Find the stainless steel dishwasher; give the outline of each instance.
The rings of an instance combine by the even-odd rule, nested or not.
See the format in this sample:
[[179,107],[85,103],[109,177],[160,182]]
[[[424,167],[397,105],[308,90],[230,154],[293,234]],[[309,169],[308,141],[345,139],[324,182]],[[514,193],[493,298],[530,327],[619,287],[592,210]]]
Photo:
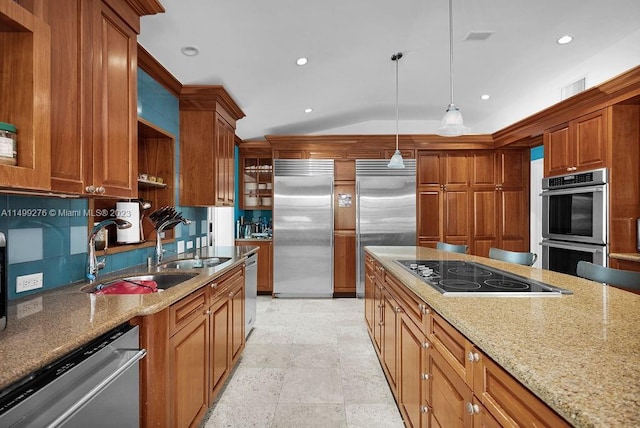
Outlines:
[[245,337],[248,337],[253,326],[256,318],[257,290],[257,280],[258,258],[258,254],[253,254],[247,257],[245,264]]
[[146,350],[139,348],[139,330],[138,326],[122,325],[30,376],[0,392],[0,426],[5,427],[138,427],[140,415],[139,401],[139,360],[146,355]]

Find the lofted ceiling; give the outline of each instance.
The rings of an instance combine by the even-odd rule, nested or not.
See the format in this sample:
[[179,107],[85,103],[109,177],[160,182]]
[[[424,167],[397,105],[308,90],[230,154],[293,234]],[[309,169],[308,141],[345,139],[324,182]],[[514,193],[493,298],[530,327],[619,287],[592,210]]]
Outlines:
[[[237,123],[237,135],[243,139],[259,139],[271,134],[340,134],[395,133],[395,64],[390,57],[397,52],[405,54],[399,63],[399,133],[434,133],[450,100],[448,0],[161,0],[166,13],[143,17],[138,42],[183,84],[222,84],[247,116]],[[588,88],[640,64],[640,0],[453,0],[454,101],[461,111],[470,133],[491,133],[559,101],[561,88],[583,77]],[[189,58],[180,52],[184,46],[197,46],[200,54]],[[565,34],[573,35],[574,41],[564,46],[555,40]],[[469,33],[489,33],[487,40],[468,40]],[[308,57],[308,65],[296,66],[296,58]],[[483,94],[490,94],[489,100],[480,100]]]

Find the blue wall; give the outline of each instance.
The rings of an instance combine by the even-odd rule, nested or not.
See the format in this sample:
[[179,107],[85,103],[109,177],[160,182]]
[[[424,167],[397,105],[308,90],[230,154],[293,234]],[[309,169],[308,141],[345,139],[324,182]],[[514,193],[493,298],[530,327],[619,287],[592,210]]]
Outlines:
[[[14,299],[65,285],[85,278],[87,262],[88,232],[88,200],[5,195],[0,195],[0,230],[7,231],[8,249],[8,298]],[[176,136],[175,183],[179,183],[179,100],[139,68],[138,73],[138,115]],[[202,239],[206,236],[206,208],[175,207],[193,222],[189,225],[178,225],[175,230],[176,242],[165,246],[168,253],[176,251],[178,241],[191,241],[195,244],[198,237]],[[107,255],[106,267],[101,274],[119,270],[133,265],[145,263],[148,257],[153,255],[154,247]],[[16,294],[16,276],[42,272],[44,288]],[[178,202],[179,189],[176,184],[175,196],[176,206]]]

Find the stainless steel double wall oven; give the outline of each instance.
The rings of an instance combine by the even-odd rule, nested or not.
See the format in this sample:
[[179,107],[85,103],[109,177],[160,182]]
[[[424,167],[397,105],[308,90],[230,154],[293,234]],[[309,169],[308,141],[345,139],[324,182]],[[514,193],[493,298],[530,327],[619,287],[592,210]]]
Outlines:
[[605,168],[589,171],[544,178],[542,185],[542,237],[542,262],[543,268],[559,272],[575,275],[578,261],[583,260],[604,266],[607,264],[608,242],[608,170]]

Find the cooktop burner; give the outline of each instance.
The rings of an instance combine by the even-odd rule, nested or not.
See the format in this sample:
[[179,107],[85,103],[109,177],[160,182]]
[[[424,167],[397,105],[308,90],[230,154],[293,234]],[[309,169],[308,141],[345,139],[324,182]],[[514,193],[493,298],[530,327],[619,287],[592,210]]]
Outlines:
[[562,294],[573,294],[572,291],[553,286],[495,268],[473,262],[453,260],[397,260],[395,261],[412,274],[433,287],[445,295],[528,296],[540,295],[551,296],[558,296]]

